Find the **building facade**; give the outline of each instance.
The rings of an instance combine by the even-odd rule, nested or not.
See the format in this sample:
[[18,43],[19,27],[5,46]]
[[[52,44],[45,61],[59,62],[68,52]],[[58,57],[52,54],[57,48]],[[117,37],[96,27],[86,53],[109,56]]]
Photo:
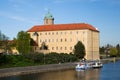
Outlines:
[[39,25],[33,26],[30,30],[29,28],[28,32],[33,40],[38,44],[35,48],[34,47],[35,52],[39,52],[43,50],[39,48],[41,48],[43,43],[47,46],[48,49],[43,51],[51,52],[64,53],[73,53],[74,49],[74,46],[78,43],[76,42],[80,41],[84,44],[86,52],[86,54],[85,58],[89,60],[95,60],[99,59],[99,31],[91,25],[90,24],[82,23],[63,24],[54,24],[54,19],[52,15],[51,15],[49,11],[44,18],[44,25]]

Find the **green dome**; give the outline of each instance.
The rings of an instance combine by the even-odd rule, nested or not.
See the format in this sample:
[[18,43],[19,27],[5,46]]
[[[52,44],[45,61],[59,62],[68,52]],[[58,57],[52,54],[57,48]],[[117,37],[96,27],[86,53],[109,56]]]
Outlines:
[[54,19],[51,13],[49,12],[45,15],[44,19],[47,19],[45,18],[50,19]]

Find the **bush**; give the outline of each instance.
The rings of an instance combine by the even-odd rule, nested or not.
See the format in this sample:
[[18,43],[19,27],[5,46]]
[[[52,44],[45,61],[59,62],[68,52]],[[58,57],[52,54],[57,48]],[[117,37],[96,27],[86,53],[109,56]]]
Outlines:
[[50,64],[59,63],[59,54],[57,53],[51,52],[53,53],[46,54],[45,57],[45,62],[46,64]]
[[28,66],[35,65],[38,64],[36,65],[47,64],[57,64],[55,63],[59,64],[57,63],[73,62],[78,60],[78,59],[74,54],[70,54],[62,53],[60,54],[53,52],[48,54],[38,53],[31,54],[17,55],[0,55],[0,66],[5,68],[6,67],[13,67],[24,66]]
[[52,53],[54,52],[47,54],[45,56],[45,63],[48,64],[62,63],[69,62],[73,62],[78,60],[76,56],[72,54],[63,53],[57,54],[59,53]]
[[2,65],[6,63],[7,62],[6,57],[6,55],[0,55],[0,65]]
[[44,62],[44,54],[42,53],[38,53],[40,54],[34,54],[34,63],[38,63],[43,64]]

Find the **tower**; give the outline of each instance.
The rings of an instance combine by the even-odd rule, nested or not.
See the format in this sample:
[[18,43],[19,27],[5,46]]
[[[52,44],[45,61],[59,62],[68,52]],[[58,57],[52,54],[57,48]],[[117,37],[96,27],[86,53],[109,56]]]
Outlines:
[[48,11],[49,12],[45,15],[44,20],[44,25],[50,25],[54,24],[54,19],[51,13]]

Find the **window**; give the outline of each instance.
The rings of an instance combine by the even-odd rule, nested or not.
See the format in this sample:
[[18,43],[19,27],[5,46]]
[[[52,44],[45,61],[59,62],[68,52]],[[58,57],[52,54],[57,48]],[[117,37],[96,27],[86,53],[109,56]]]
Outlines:
[[70,50],[72,50],[72,47],[70,47]]
[[65,43],[67,41],[66,37],[65,39]]
[[56,47],[56,50],[58,50],[58,47]]
[[66,32],[65,33],[66,35]]
[[67,47],[65,47],[65,50],[67,50]]
[[84,34],[85,34],[84,30],[83,33]]
[[42,35],[42,33],[39,34]]
[[47,33],[44,34],[47,35]]
[[78,30],[76,33],[78,34]]
[[49,41],[50,43],[50,38]]
[[54,50],[54,47],[52,47],[52,50]]
[[52,32],[52,35],[54,35],[54,32]]
[[62,50],[62,47],[59,49]]
[[62,38],[61,41],[62,43]]
[[52,39],[52,42],[54,42],[54,39]]
[[58,35],[58,32],[56,32],[56,35]]
[[58,39],[56,39],[56,42],[58,42]]
[[48,24],[48,19],[46,19],[46,24]]
[[45,42],[47,42],[47,39],[45,39]]

